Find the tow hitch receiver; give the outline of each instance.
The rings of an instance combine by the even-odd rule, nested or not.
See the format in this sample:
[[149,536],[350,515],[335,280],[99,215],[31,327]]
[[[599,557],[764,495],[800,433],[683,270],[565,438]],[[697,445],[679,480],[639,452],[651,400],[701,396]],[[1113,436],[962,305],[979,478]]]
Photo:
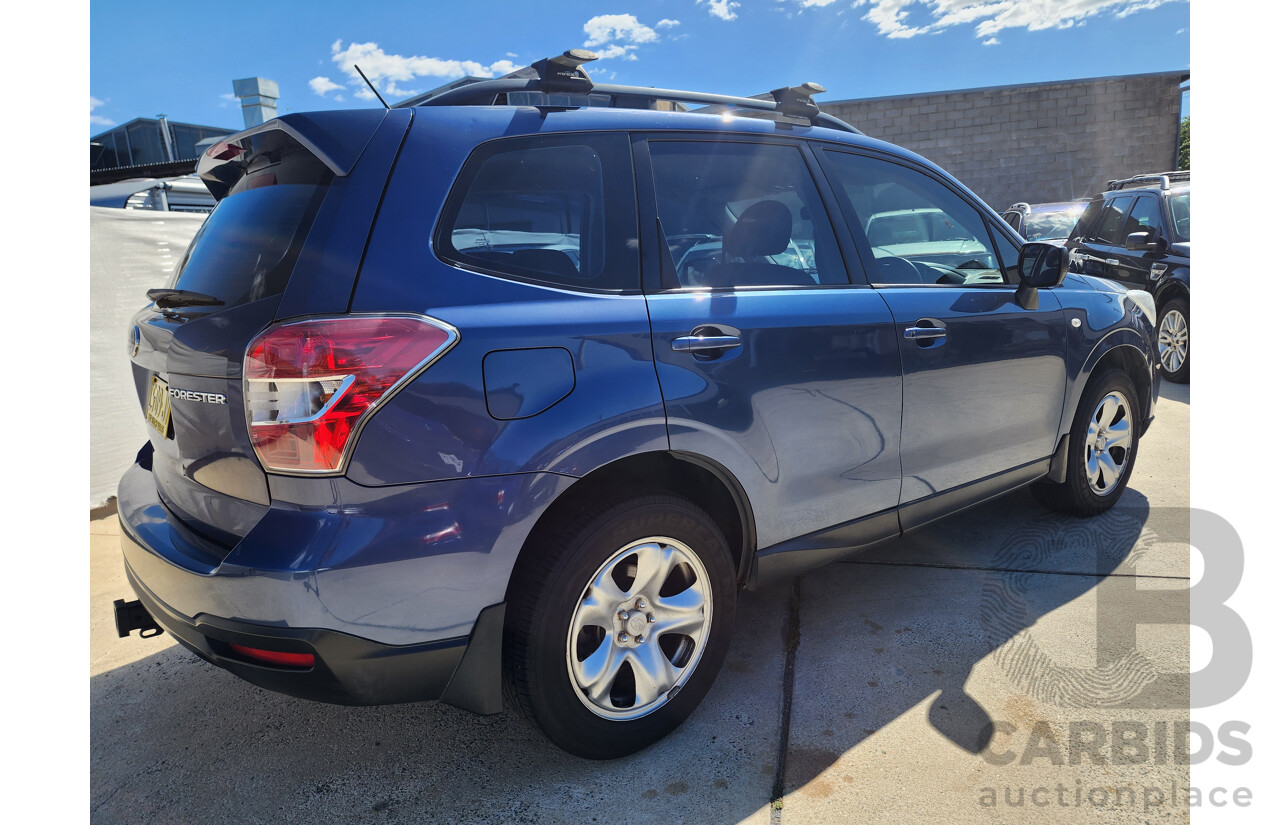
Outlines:
[[134,630],[139,630],[141,638],[149,638],[163,633],[163,629],[157,624],[139,600],[128,602],[118,598],[114,603],[115,622],[119,638],[127,637]]

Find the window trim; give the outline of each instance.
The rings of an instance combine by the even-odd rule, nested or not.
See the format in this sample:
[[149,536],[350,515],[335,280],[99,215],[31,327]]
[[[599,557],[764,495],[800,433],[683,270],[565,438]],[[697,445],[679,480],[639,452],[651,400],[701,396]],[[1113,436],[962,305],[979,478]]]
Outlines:
[[[445,198],[429,240],[431,251],[438,260],[452,267],[505,280],[572,292],[605,295],[633,295],[642,293],[642,264],[639,250],[629,257],[633,262],[627,277],[630,286],[618,288],[605,288],[530,276],[497,267],[488,267],[462,256],[453,246],[449,234],[469,190],[484,162],[500,154],[527,148],[582,145],[591,148],[600,158],[602,166],[602,181],[607,191],[614,176],[627,190],[619,200],[631,206],[631,219],[635,221],[635,238],[640,239],[639,212],[636,181],[634,175],[634,153],[628,132],[621,130],[587,131],[537,133],[505,136],[481,142],[472,148],[460,166]],[[625,148],[628,160],[615,170],[610,167],[600,146],[604,139],[614,137],[620,150]],[[606,256],[609,243],[606,239]]]
[[[962,186],[958,186],[936,171],[909,158],[870,148],[827,141],[815,142],[814,151],[836,199],[847,230],[856,244],[859,255],[871,260],[875,259],[872,248],[851,203],[834,181],[834,176],[824,156],[827,152],[854,155],[891,163],[922,174],[938,183],[971,207],[986,226],[992,253],[998,262],[1004,263],[995,239],[996,232],[1002,234],[1014,248],[1021,250],[1024,242],[1000,215]],[[1009,282],[976,284],[881,284],[871,281],[868,274],[868,282],[873,289],[934,288],[1004,289],[1016,290],[1018,284]],[[1007,267],[1000,266],[1002,277],[1007,277]]]
[[[662,131],[632,133],[632,154],[635,162],[637,191],[641,220],[641,234],[643,281],[646,294],[743,294],[784,291],[791,292],[857,288],[866,289],[871,286],[864,280],[858,281],[849,262],[852,240],[834,216],[834,195],[816,158],[809,139],[732,132]],[[668,260],[674,266],[667,243],[660,235],[655,176],[649,144],[671,142],[794,146],[799,151],[818,195],[839,253],[847,283],[803,285],[726,286],[722,287],[689,286],[663,287],[661,277]],[[857,274],[866,276],[857,257]]]

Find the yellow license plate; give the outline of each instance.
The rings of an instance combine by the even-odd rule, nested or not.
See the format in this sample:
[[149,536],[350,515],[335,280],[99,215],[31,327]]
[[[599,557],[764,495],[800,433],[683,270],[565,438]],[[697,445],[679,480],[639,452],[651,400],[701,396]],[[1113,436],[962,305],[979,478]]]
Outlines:
[[147,422],[163,436],[167,438],[169,429],[171,410],[171,400],[166,382],[157,376],[153,376],[149,392],[145,415]]

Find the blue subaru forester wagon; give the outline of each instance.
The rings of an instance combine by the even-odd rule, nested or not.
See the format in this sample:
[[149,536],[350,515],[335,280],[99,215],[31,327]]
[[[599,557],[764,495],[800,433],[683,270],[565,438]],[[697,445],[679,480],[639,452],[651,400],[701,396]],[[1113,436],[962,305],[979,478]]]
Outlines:
[[219,202],[166,287],[135,317],[129,343],[136,389],[151,435],[118,487],[125,568],[139,601],[115,604],[119,633],[166,631],[200,656],[262,687],[310,699],[359,705],[437,699],[484,714],[501,712],[505,694],[559,746],[589,758],[615,757],[651,745],[693,712],[722,667],[740,590],[794,575],[1027,484],[1046,505],[1084,516],[1106,511],[1124,491],[1158,394],[1151,297],[1068,271],[1061,249],[1021,241],[993,211],[936,165],[823,114],[811,99],[817,84],[778,89],[769,100],[594,84],[581,68],[591,53],[569,52],[514,73],[384,109],[286,115],[225,139],[201,158],[198,172]]

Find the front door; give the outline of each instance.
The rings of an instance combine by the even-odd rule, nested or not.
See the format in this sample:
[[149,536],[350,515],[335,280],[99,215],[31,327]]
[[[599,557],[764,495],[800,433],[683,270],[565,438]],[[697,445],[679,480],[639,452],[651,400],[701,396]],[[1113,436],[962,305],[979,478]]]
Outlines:
[[1017,247],[1011,236],[940,176],[880,156],[829,149],[822,152],[823,163],[853,233],[871,261],[871,282],[892,312],[903,371],[902,468],[902,505],[1010,472],[1026,475],[1054,453],[1066,386],[1064,313],[1051,290],[1039,290],[1039,308],[1026,310],[1015,301]]

